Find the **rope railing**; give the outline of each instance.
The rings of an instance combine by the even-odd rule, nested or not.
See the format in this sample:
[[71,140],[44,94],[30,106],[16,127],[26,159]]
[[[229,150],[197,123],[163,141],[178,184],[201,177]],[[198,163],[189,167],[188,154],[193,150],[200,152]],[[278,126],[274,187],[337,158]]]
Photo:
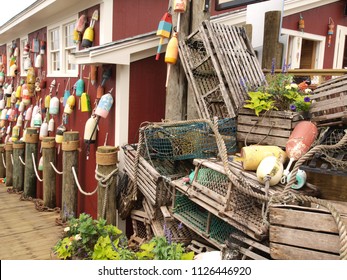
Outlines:
[[13,154],[11,152],[10,156],[12,165],[12,167],[14,163],[13,158]]
[[21,156],[18,156],[20,161],[23,166],[25,166],[25,162],[23,160]]
[[38,174],[37,167],[36,169],[36,164],[34,156],[34,153],[32,153],[32,160],[35,173],[36,176],[39,181],[41,182],[44,180],[40,178]]
[[2,160],[4,168],[6,169],[6,165],[4,157],[4,153],[0,153],[2,154]]
[[98,188],[98,186],[96,187],[94,191],[90,192],[85,192],[82,188],[79,182],[74,166],[72,166],[72,171],[76,185],[77,185],[79,191],[83,194],[87,196],[91,196],[91,195],[95,194]]
[[61,171],[57,170],[57,169],[51,161],[50,164],[53,169],[57,174],[61,175],[64,173]]

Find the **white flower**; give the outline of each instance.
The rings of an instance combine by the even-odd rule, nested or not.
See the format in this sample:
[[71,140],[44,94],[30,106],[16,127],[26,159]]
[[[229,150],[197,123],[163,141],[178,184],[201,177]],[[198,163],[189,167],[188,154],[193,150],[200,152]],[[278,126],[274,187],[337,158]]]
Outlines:
[[70,227],[66,227],[65,229],[64,227],[64,232],[66,232],[70,231]]
[[308,88],[306,90],[305,88],[305,93],[308,94],[312,92],[312,90]]
[[291,85],[287,85],[286,84],[285,89],[290,90],[291,89]]
[[81,235],[80,234],[76,234],[75,237],[76,242],[77,241],[82,239]]

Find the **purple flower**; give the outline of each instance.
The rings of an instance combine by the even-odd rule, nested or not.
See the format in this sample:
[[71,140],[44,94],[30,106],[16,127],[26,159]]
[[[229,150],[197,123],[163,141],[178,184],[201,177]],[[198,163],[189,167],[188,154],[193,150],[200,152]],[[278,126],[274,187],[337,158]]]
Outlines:
[[295,111],[296,110],[296,106],[293,104],[290,105],[290,110]]
[[178,230],[181,230],[183,227],[183,225],[181,221],[178,226]]
[[311,101],[310,97],[306,96],[305,98],[304,96],[304,102],[310,102]]

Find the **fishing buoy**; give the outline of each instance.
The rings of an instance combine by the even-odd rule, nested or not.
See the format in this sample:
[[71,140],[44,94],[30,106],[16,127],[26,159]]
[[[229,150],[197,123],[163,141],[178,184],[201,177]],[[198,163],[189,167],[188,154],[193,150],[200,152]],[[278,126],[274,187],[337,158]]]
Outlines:
[[80,97],[84,91],[85,87],[85,83],[83,79],[82,78],[82,70],[80,74],[80,79],[76,82],[74,87],[75,87],[76,92],[76,96]]
[[[299,169],[296,174],[296,182],[292,185],[291,186],[292,189],[301,189],[305,184],[307,179],[307,175],[305,171],[300,169]],[[292,172],[290,172],[287,177],[288,182],[289,182],[291,178]]]
[[46,120],[47,119],[45,119],[40,128],[39,137],[40,140],[44,139],[42,138],[48,136],[48,124]]
[[22,86],[20,85],[18,85],[16,91],[15,96],[18,100],[21,96]]
[[268,156],[275,156],[280,159],[283,164],[285,163],[287,159],[287,155],[285,151],[283,151],[280,147],[276,146],[256,145],[250,145],[252,146],[242,147],[241,150],[241,157],[236,161],[241,161],[242,166],[244,170],[253,170],[255,171],[258,167],[258,166],[263,159]]
[[289,158],[290,159],[286,169],[284,171],[283,176],[281,181],[284,185],[287,181],[287,177],[289,173],[290,168],[293,162],[301,158],[310,148],[316,138],[318,134],[318,130],[315,124],[309,121],[302,121],[297,124],[292,132],[286,145],[286,152]]
[[40,41],[40,54],[43,55],[45,54],[46,50],[46,42],[44,41]]
[[74,95],[70,95],[67,100],[66,103],[65,107],[64,108],[64,113],[66,114],[70,114],[72,113],[75,106],[75,97]]
[[66,130],[66,127],[64,125],[60,125],[57,129],[55,139],[56,143],[61,144],[63,141],[63,135]]
[[26,128],[27,124],[31,119],[32,115],[33,107],[32,105],[26,110],[25,115],[25,123],[24,127]]
[[95,143],[96,141],[97,134],[98,133],[94,132],[94,129],[97,125],[97,117],[95,116],[91,116],[87,121],[85,125],[84,136],[84,142],[90,144]]
[[35,117],[39,110],[38,104],[37,106],[36,104],[33,108],[32,112],[32,116],[30,122],[31,120],[30,125],[30,127],[34,127],[34,121]]
[[0,86],[2,86],[5,80],[5,76],[4,72],[0,72]]
[[6,120],[7,110],[5,107],[1,112],[0,120]]
[[95,65],[90,65],[90,80],[92,85],[95,85],[96,84],[97,76],[97,66]]
[[39,109],[35,115],[34,114],[33,121],[33,127],[41,127],[42,123],[42,116],[40,111]]
[[180,28],[180,17],[182,12],[183,14],[186,10],[186,5],[187,7],[186,0],[175,0],[173,6],[174,12],[176,12],[178,13],[177,28],[177,32],[179,32]]
[[23,117],[22,113],[20,113],[17,119],[16,126],[18,127],[22,127],[23,121]]
[[55,96],[51,98],[49,108],[49,113],[52,115],[58,115],[59,111],[59,101],[58,97]]
[[75,29],[76,31],[81,33],[85,30],[85,26],[87,21],[87,18],[85,14],[82,14],[79,18],[76,23]]
[[19,104],[18,111],[21,113],[23,113],[25,108],[25,105],[23,101],[22,100]]
[[16,64],[13,64],[10,68],[10,76],[12,77],[16,77],[18,73],[18,68]]
[[110,92],[102,96],[95,111],[95,114],[103,118],[106,118],[113,104],[113,98]]
[[84,32],[81,45],[86,48],[91,47],[93,43],[94,37],[94,29],[95,21],[99,20],[98,19],[98,10],[95,10],[93,13],[92,18],[90,24],[90,26],[86,28],[86,29]]
[[41,155],[38,166],[38,170],[41,171],[43,170],[43,158]]
[[53,118],[51,118],[48,123],[48,132],[53,132],[54,130],[55,123]]
[[85,92],[84,92],[81,97],[81,112],[91,112],[91,104],[89,95]]
[[159,23],[156,35],[159,36],[160,36],[160,41],[158,47],[156,56],[156,60],[159,60],[160,55],[162,46],[165,37],[166,38],[170,38],[172,27],[172,16],[170,13],[166,12]]
[[270,186],[273,186],[279,183],[281,179],[283,172],[283,165],[282,163],[277,157],[273,156],[268,156],[263,159],[260,163],[257,169],[256,174],[257,178],[260,183],[264,184],[268,181]]
[[35,71],[33,67],[29,67],[27,71],[27,77],[26,82],[29,94],[30,97],[34,95],[35,91],[35,84],[36,80]]
[[20,131],[20,127],[16,126],[14,126],[12,130],[12,142],[14,142],[18,140],[19,138]]
[[103,96],[104,92],[104,90],[103,86],[99,85],[97,89],[97,93],[96,98],[99,99]]
[[5,100],[3,97],[0,101],[0,110],[4,109],[6,104],[5,101]]
[[42,68],[43,64],[43,59],[41,54],[38,54],[36,57],[34,65],[35,68]]
[[167,86],[170,74],[171,66],[172,65],[176,64],[178,56],[178,45],[177,32],[175,32],[172,37],[171,37],[167,46],[165,57],[165,61],[167,64],[167,69],[166,88]]

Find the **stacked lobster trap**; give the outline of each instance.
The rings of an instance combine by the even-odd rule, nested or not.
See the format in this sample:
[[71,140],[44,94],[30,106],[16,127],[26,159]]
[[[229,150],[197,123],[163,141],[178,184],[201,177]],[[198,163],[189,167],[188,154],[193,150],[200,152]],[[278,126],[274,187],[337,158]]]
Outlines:
[[179,42],[179,53],[188,81],[192,88],[194,93],[194,98],[199,116],[206,119],[211,119],[216,116],[220,118],[233,118],[237,116],[239,108],[243,106],[244,101],[247,97],[247,86],[257,88],[265,83],[264,76],[259,63],[249,40],[243,27],[230,26],[221,24],[204,21],[197,30],[184,39]]

